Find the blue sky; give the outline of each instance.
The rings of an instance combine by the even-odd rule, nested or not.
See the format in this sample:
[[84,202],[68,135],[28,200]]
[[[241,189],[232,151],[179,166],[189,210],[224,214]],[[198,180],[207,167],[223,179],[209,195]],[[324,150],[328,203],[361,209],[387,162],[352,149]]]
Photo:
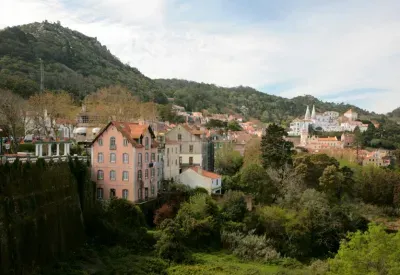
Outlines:
[[222,86],[251,86],[264,92],[289,97],[308,94],[330,101],[353,103],[363,108],[383,113],[400,106],[400,83],[399,79],[400,63],[400,1],[394,0],[365,1],[357,0],[295,0],[277,1],[255,0],[65,0],[1,0],[0,27],[46,20],[54,22],[59,20],[63,25],[97,38],[124,62],[136,67],[146,75],[153,78],[179,78],[216,84]]

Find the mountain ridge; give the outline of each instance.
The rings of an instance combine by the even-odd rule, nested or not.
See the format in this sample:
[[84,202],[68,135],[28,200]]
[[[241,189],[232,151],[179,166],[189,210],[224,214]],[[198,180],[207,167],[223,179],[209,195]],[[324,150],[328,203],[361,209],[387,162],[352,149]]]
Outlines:
[[306,106],[315,104],[318,111],[334,110],[342,113],[352,108],[362,115],[372,116],[377,114],[349,104],[325,102],[311,96],[300,96],[290,99],[264,93],[253,88],[241,86],[228,88],[210,84],[178,79],[152,79],[144,75],[136,68],[124,64],[94,37],[90,37],[77,31],[62,26],[58,23],[50,23],[46,21],[5,28],[0,31],[0,87],[7,88],[27,98],[40,89],[40,57],[43,61],[45,73],[44,86],[51,90],[65,90],[80,98],[102,87],[117,84],[125,86],[143,101],[154,100],[158,103],[164,104],[168,102],[166,97],[173,97],[176,103],[184,106],[190,111],[198,111],[205,109],[214,112],[228,112],[239,113],[243,111],[242,106],[248,109],[248,115],[266,122],[288,121],[305,113]]

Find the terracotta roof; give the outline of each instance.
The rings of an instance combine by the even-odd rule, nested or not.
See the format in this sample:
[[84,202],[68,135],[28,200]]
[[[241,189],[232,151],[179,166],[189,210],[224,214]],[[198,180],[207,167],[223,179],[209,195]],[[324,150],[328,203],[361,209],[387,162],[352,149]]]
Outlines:
[[337,141],[339,140],[335,137],[331,137],[321,138],[321,137],[317,139],[320,141]]
[[[119,132],[121,132],[124,137],[134,146],[139,148],[144,146],[140,144],[135,141],[135,139],[139,139],[147,129],[149,130],[153,140],[156,137],[155,136],[154,133],[149,125],[136,123],[124,122],[111,121],[101,130],[92,142],[92,144],[96,141],[101,134],[111,125],[115,126]],[[157,147],[158,143],[154,140],[152,142],[152,148],[153,148]]]
[[[207,177],[213,179],[217,179],[221,178],[221,175],[201,169],[201,175],[205,177]],[[199,171],[199,167],[192,167],[190,168],[196,172],[196,173],[200,174]]]

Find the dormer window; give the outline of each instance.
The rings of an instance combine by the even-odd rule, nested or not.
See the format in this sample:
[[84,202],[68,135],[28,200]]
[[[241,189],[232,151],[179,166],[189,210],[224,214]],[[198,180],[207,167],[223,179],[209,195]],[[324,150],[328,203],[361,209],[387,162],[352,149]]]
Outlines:
[[110,148],[111,150],[115,150],[116,148],[116,141],[115,137],[111,137],[110,140]]

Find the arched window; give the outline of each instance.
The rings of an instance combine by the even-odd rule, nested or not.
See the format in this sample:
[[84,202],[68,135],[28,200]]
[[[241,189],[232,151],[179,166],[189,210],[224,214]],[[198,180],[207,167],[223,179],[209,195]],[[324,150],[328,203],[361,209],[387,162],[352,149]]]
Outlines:
[[116,192],[115,189],[110,189],[110,198],[112,198],[116,196]]
[[103,199],[103,188],[97,188],[97,199]]
[[115,137],[111,137],[110,140],[110,149],[116,149],[116,141]]
[[123,163],[127,164],[128,162],[129,164],[129,155],[127,153],[123,153]]
[[142,154],[140,153],[138,153],[138,163],[140,167],[142,164]]
[[122,198],[124,199],[128,199],[128,190],[127,189],[123,189],[122,194]]
[[142,180],[142,170],[138,170],[138,180]]
[[145,148],[146,150],[149,149],[149,138],[147,137],[145,137]]
[[115,181],[116,179],[116,171],[115,170],[111,170],[110,173],[110,180],[111,180]]
[[97,173],[97,179],[99,180],[103,180],[104,178],[104,171],[102,170],[98,170]]
[[149,153],[145,153],[145,162],[148,163],[149,161]]
[[145,172],[145,179],[148,179],[149,175],[148,169],[146,169]]
[[116,161],[116,154],[114,153],[110,153],[110,161],[111,163],[115,163]]

